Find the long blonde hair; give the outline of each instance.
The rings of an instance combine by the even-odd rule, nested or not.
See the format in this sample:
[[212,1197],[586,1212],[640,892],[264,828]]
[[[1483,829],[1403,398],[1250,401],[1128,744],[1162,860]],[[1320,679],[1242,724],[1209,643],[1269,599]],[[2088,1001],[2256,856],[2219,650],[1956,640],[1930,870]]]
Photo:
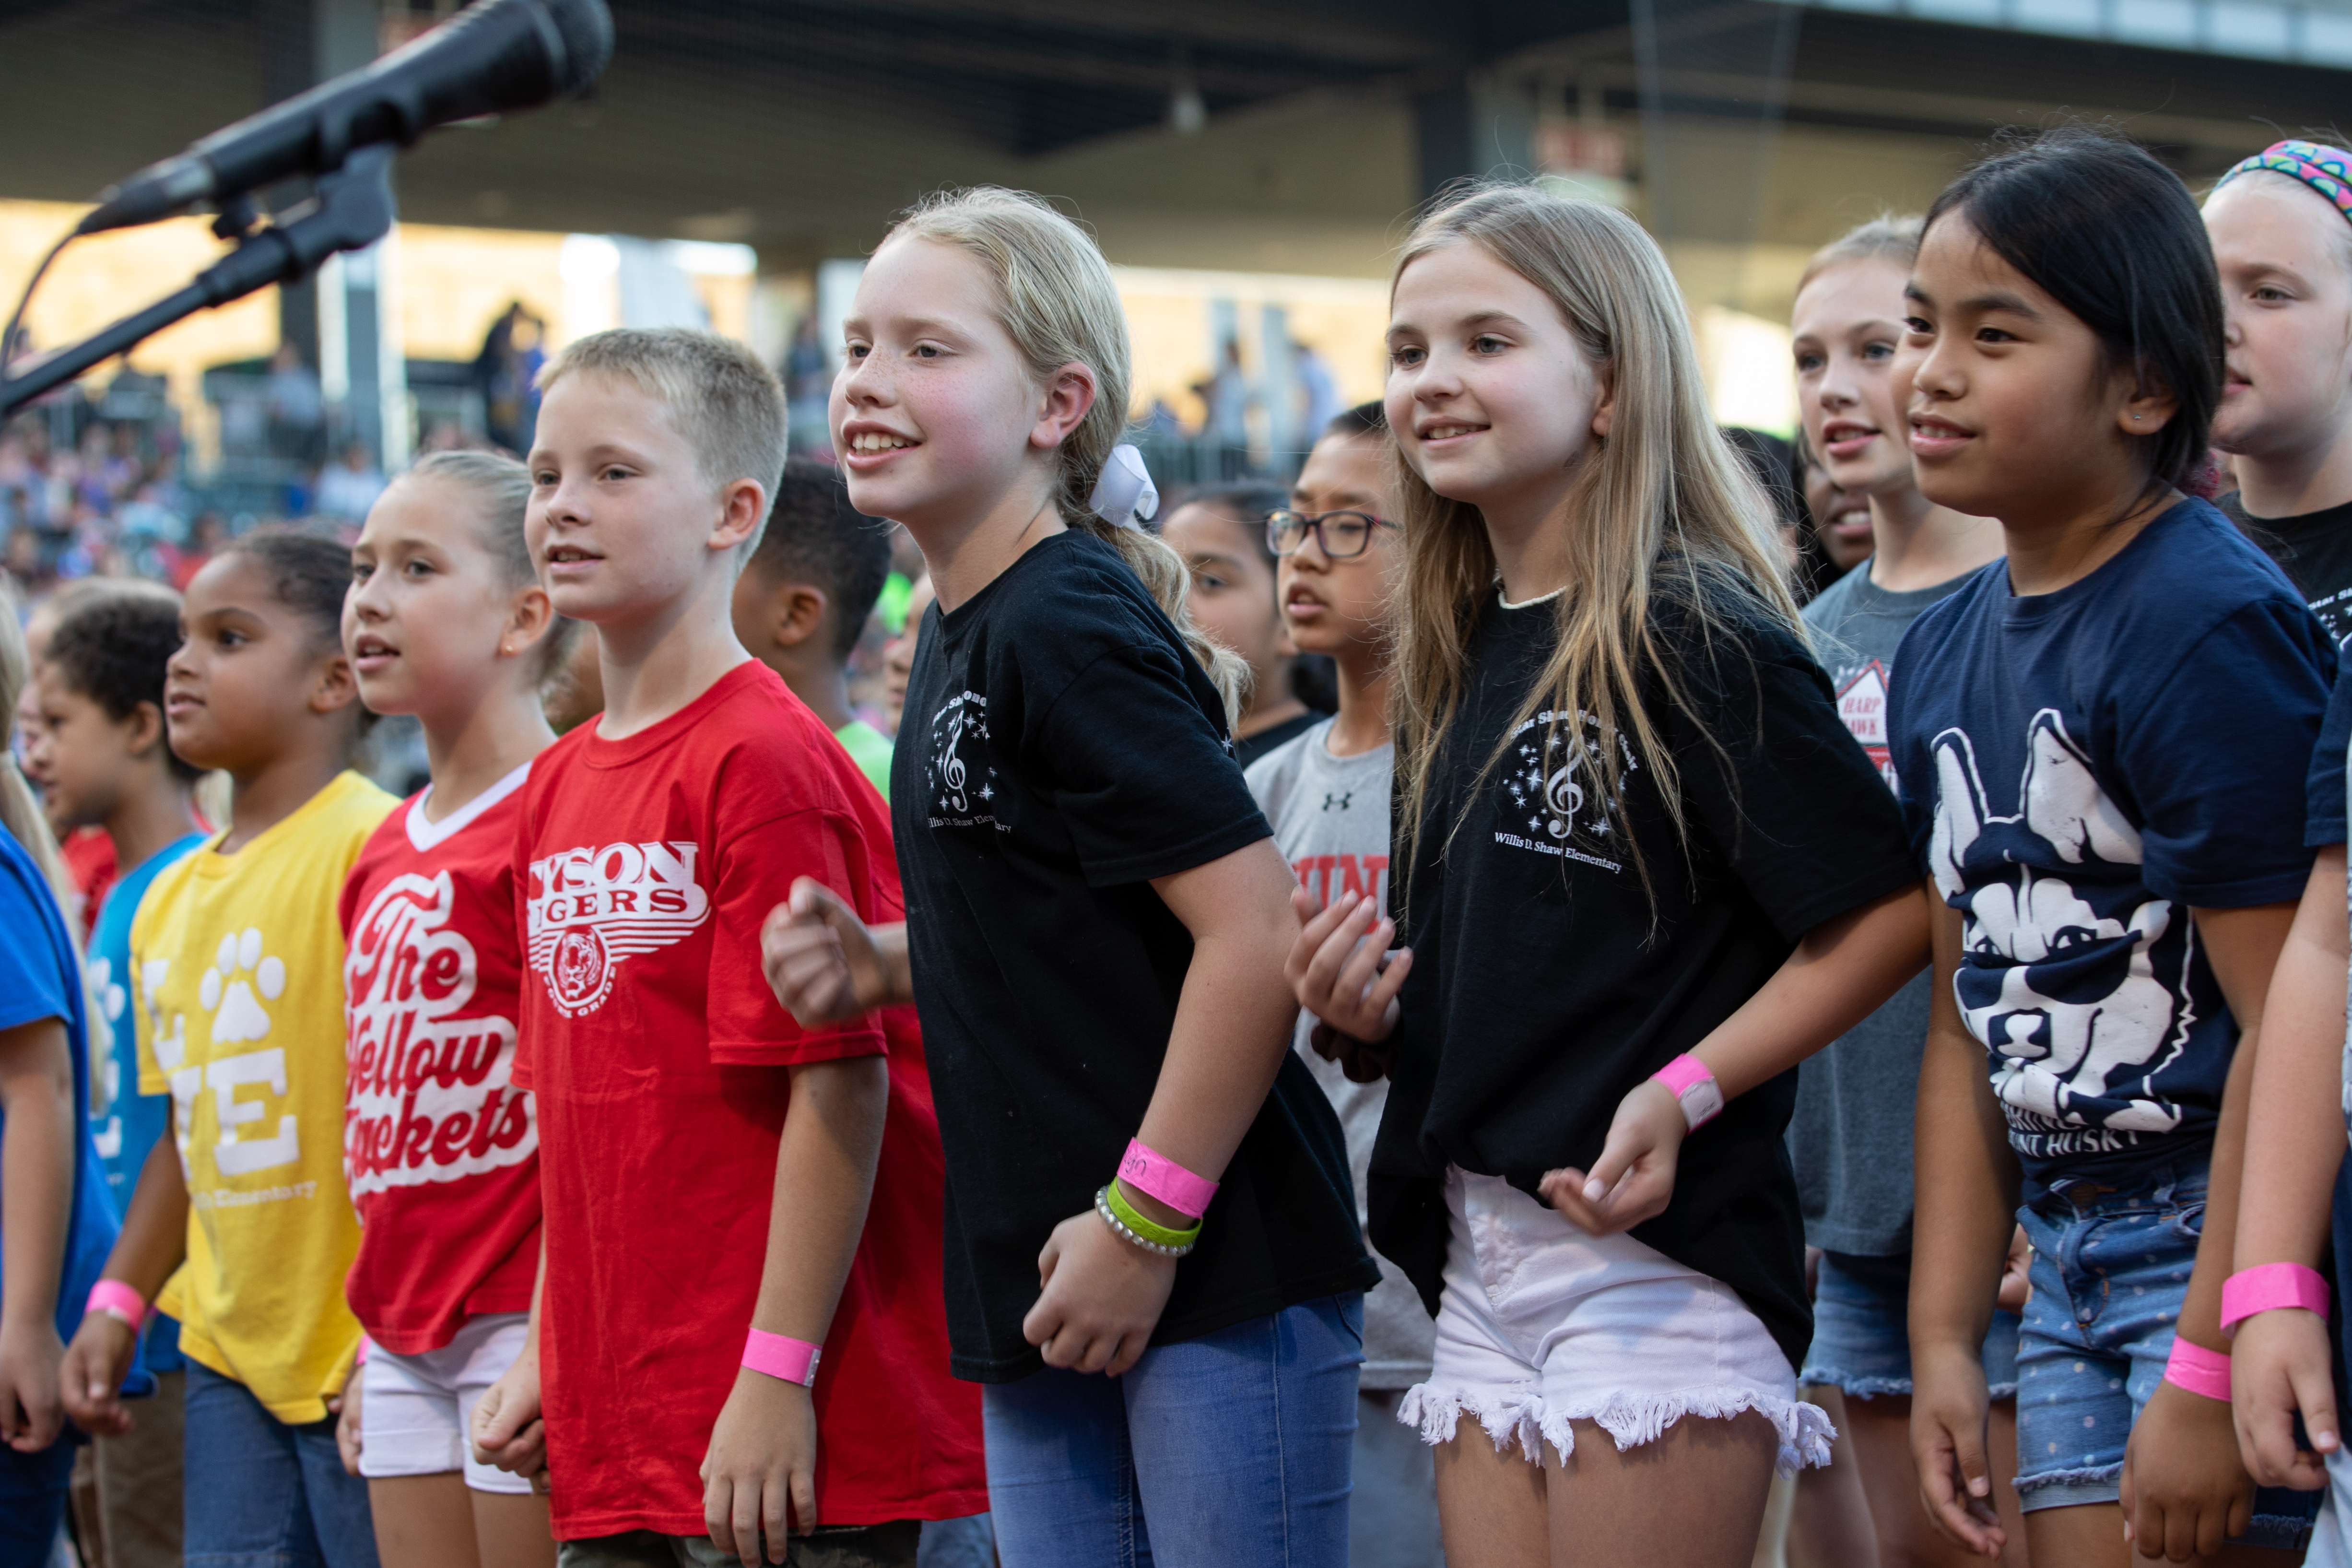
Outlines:
[[[1606,205],[1550,197],[1526,187],[1486,184],[1466,188],[1423,217],[1402,250],[1394,276],[1443,246],[1471,243],[1551,298],[1614,398],[1611,431],[1582,461],[1561,519],[1570,586],[1557,597],[1558,637],[1540,675],[1485,763],[1492,772],[1519,725],[1543,710],[1572,730],[1585,714],[1598,731],[1591,749],[1571,734],[1572,752],[1599,773],[1584,788],[1612,803],[1631,768],[1647,770],[1682,835],[1678,771],[1639,689],[1644,678],[1659,680],[1668,703],[1692,713],[1683,681],[1657,641],[1653,604],[1664,595],[1687,605],[1703,637],[1731,622],[1779,624],[1802,641],[1795,605],[1782,575],[1774,515],[1759,483],[1711,419],[1681,297],[1660,249],[1633,220]],[[1393,694],[1403,801],[1395,860],[1409,868],[1433,805],[1431,790],[1465,690],[1468,639],[1497,594],[1497,564],[1477,508],[1437,495],[1399,454],[1397,481],[1405,548]],[[1651,888],[1646,860],[1628,835],[1619,842]]]
[[904,213],[883,243],[906,235],[959,247],[981,261],[995,283],[1003,324],[1034,378],[1043,383],[1067,363],[1081,363],[1094,372],[1097,395],[1087,413],[1056,449],[1054,504],[1066,524],[1112,543],[1160,606],[1213,680],[1224,702],[1229,728],[1236,724],[1249,674],[1245,661],[1200,631],[1188,608],[1189,569],[1172,548],[1142,528],[1116,526],[1087,505],[1107,460],[1126,432],[1130,387],[1129,339],[1115,281],[1097,246],[1076,224],[1032,194],[985,186],[934,193]]

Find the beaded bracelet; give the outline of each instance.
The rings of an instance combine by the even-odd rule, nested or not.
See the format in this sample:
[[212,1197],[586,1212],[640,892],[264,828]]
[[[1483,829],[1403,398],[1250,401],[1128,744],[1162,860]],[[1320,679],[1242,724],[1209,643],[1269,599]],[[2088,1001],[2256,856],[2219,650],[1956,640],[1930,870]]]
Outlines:
[[1201,1227],[1198,1222],[1189,1230],[1181,1231],[1159,1225],[1139,1213],[1117,1192],[1115,1184],[1097,1190],[1095,1205],[1097,1213],[1116,1234],[1133,1245],[1160,1257],[1181,1258],[1197,1245]]

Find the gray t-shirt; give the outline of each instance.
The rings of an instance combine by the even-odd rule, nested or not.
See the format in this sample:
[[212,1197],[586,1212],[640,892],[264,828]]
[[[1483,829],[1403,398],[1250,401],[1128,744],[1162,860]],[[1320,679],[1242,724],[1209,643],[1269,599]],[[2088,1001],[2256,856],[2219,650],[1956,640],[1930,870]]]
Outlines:
[[[1332,722],[1328,719],[1261,758],[1246,770],[1246,782],[1273,829],[1275,843],[1304,885],[1327,903],[1337,898],[1376,897],[1384,914],[1389,909],[1390,792],[1393,756],[1390,746],[1345,759],[1333,757],[1326,747]],[[1412,1287],[1394,1263],[1379,1258],[1382,1281],[1366,1299],[1362,1390],[1399,1390],[1424,1381],[1430,1373],[1435,1327]],[[1314,1017],[1301,1012],[1294,1047],[1328,1096],[1344,1131],[1360,1222],[1366,1218],[1366,1173],[1390,1086],[1350,1082],[1338,1065],[1316,1054],[1308,1041]]]
[[[1930,1008],[1931,974],[1923,971],[1868,1018],[1801,1066],[1798,1104],[1788,1133],[1808,1243],[1831,1251],[1874,1257],[1901,1256],[1910,1251],[1913,1203],[1913,1121],[1920,1060]],[[1896,593],[1874,585],[1866,562],[1833,583],[1801,611],[1848,727],[1894,787],[1886,729],[1888,686],[1896,647],[1915,617],[1969,581],[1968,574],[1925,589]]]

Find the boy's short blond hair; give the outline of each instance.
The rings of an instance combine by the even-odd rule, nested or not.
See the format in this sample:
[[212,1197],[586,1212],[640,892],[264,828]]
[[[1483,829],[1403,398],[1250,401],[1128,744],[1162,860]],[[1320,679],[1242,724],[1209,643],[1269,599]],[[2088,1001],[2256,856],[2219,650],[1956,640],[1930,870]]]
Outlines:
[[775,374],[748,347],[716,333],[678,328],[620,328],[590,334],[565,346],[542,368],[537,382],[542,394],[568,374],[589,373],[621,380],[667,408],[677,431],[695,452],[701,479],[716,488],[746,479],[761,484],[763,494],[761,523],[735,552],[739,570],[756,550],[786,460],[786,410],[782,389]]

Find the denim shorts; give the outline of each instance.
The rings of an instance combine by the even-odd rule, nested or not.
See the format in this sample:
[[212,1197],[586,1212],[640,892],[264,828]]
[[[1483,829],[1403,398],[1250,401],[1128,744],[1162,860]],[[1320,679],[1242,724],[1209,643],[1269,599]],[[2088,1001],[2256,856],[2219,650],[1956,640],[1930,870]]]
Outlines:
[[[1808,1386],[1834,1386],[1849,1398],[1908,1395],[1914,1391],[1906,1320],[1911,1263],[1909,1256],[1871,1257],[1831,1252],[1820,1258],[1814,1303],[1814,1332],[1798,1381]],[[1982,1348],[1981,1360],[1990,1398],[2001,1401],[2016,1394],[2019,1314],[1996,1310]]]
[[[2158,1168],[2128,1189],[2098,1188],[2047,1197],[2018,1213],[2033,1249],[2029,1301],[2019,1340],[2018,1491],[2024,1510],[2116,1502],[2130,1428],[2162,1377],[2195,1258],[2206,1195],[2206,1172],[2200,1166]],[[2264,1488],[2255,1493],[2252,1521],[2242,1543],[2298,1551],[2307,1539],[2323,1493]]]

